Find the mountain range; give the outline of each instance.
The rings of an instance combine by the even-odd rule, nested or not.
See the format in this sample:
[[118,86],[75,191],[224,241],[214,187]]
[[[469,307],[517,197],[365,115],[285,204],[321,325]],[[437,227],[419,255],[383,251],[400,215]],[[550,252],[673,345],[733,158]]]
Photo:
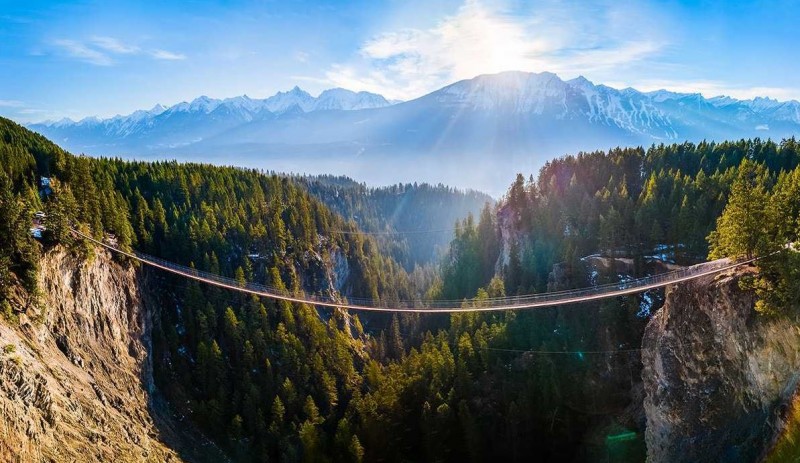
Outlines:
[[754,137],[779,139],[800,133],[800,102],[782,102],[767,98],[744,100],[665,91],[643,92],[632,88],[618,89],[593,83],[582,77],[565,81],[554,74],[511,71],[460,81],[408,102],[395,102],[373,93],[331,88],[314,97],[297,87],[265,99],[253,99],[243,96],[221,100],[202,97],[166,108],[159,105],[151,109],[113,118],[51,121],[28,126],[74,152],[144,159],[165,158],[241,165],[288,172],[345,174],[377,185],[410,181],[442,182],[499,194],[515,172],[531,173],[550,157],[585,150],[605,149],[613,146],[747,138]]

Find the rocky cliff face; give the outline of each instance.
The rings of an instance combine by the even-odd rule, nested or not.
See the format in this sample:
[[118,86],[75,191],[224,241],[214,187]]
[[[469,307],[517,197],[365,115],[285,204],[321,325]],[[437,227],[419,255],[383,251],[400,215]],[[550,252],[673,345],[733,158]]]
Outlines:
[[789,322],[760,316],[754,310],[755,296],[739,289],[739,279],[756,270],[747,268],[680,284],[668,289],[665,305],[647,326],[643,342],[643,381],[646,395],[644,403],[647,420],[646,434],[648,462],[669,462],[754,461],[762,454],[774,435],[773,425],[779,410],[795,389],[800,369],[800,331]]
[[[46,255],[42,262],[40,277],[41,298],[36,307],[29,307],[17,323],[0,321],[0,461],[178,461],[176,454],[166,446],[150,414],[148,390],[151,378],[148,356],[149,313],[140,293],[135,270],[115,263],[107,253],[98,253],[89,263],[62,252],[54,252]],[[21,310],[26,301],[19,297],[14,304]]]

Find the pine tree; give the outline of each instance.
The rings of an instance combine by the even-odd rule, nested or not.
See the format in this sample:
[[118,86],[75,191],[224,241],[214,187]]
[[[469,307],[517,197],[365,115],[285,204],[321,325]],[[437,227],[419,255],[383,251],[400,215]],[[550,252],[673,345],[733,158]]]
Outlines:
[[739,258],[743,257],[751,258],[768,254],[774,247],[774,243],[770,243],[769,236],[770,230],[775,222],[768,212],[767,206],[769,199],[767,188],[768,174],[765,168],[746,159],[739,167],[736,178],[733,183],[727,205],[722,214],[717,220],[717,229],[707,238],[711,246],[710,258],[728,257]]
[[390,327],[389,351],[392,358],[399,359],[403,356],[405,351],[404,349],[402,337],[400,331],[399,317],[395,314],[393,315]]
[[269,431],[275,439],[282,435],[286,411],[283,402],[277,394],[274,398],[271,408],[271,419],[269,427]]
[[303,462],[315,463],[327,460],[324,455],[322,445],[322,438],[319,426],[323,421],[315,404],[311,396],[307,396],[304,408],[304,412],[306,419],[300,427],[299,432],[299,437],[302,444],[303,458]]
[[357,435],[353,435],[349,447],[350,461],[353,463],[360,463],[363,461],[364,453],[364,449],[361,444]]

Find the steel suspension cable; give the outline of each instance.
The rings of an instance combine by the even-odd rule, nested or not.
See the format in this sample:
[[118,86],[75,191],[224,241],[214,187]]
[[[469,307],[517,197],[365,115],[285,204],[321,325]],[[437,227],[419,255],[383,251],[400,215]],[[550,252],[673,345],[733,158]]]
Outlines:
[[279,287],[254,283],[243,283],[231,278],[203,271],[138,252],[129,252],[96,239],[73,228],[73,234],[97,245],[140,262],[146,265],[191,279],[231,290],[278,300],[359,311],[429,313],[481,312],[530,309],[578,303],[628,295],[718,273],[753,262],[758,259],[738,261],[720,259],[665,273],[622,282],[577,289],[527,295],[500,297],[478,300],[427,300],[405,301],[379,301],[363,298],[351,298],[341,301],[331,296],[296,294]]

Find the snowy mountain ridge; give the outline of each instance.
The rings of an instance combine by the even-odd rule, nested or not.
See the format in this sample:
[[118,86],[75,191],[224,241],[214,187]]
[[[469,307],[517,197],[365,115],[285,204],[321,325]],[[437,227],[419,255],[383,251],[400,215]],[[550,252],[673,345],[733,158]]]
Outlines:
[[238,111],[252,115],[266,110],[278,114],[296,105],[304,112],[323,110],[353,110],[378,108],[397,103],[387,101],[382,95],[366,92],[355,92],[341,88],[334,88],[323,91],[317,98],[297,86],[292,89],[285,92],[279,92],[272,96],[264,99],[254,99],[245,95],[222,99],[211,98],[204,95],[189,102],[182,102],[169,107],[158,104],[149,110],[139,110],[127,115],[117,115],[107,119],[102,119],[92,116],[75,121],[65,118],[55,121],[44,121],[33,125],[49,127],[94,126],[100,124],[128,126],[165,113],[188,113],[209,114],[221,107],[229,111]]
[[507,185],[507,179],[519,172],[533,172],[552,156],[624,146],[648,146],[661,143],[738,140],[744,138],[770,138],[776,141],[800,134],[800,103],[767,98],[743,100],[722,96],[708,98],[698,93],[681,93],[664,90],[645,92],[632,88],[617,89],[580,77],[566,81],[551,73],[530,73],[513,71],[461,80],[414,100],[393,104],[379,95],[331,88],[315,97],[297,87],[262,100],[241,96],[222,100],[202,97],[167,108],[161,107],[104,120],[89,118],[77,122],[61,121],[28,126],[72,151],[96,155],[176,159],[241,165],[296,172],[342,174],[373,183],[395,183],[399,181],[423,181],[475,188],[494,193]]
[[[555,117],[564,118],[577,110],[594,122],[613,124],[636,133],[647,133],[649,128],[670,125],[669,113],[658,106],[665,103],[677,103],[682,106],[693,105],[726,108],[749,109],[754,115],[767,113],[772,118],[800,124],[800,102],[794,100],[782,102],[768,97],[759,97],[749,100],[742,100],[726,96],[705,97],[699,93],[681,93],[664,90],[641,92],[633,88],[617,89],[603,85],[597,85],[582,76],[566,81],[549,72],[535,73],[509,71],[497,74],[478,76],[472,79],[456,82],[426,96],[435,95],[440,104],[467,106],[472,109],[489,111],[501,108],[519,113],[543,114],[547,106],[557,100],[563,107],[563,111]],[[388,100],[377,94],[366,92],[355,92],[340,88],[328,89],[316,97],[296,86],[291,90],[263,99],[253,99],[245,95],[223,99],[217,99],[201,96],[189,102],[182,102],[167,108],[159,104],[149,110],[139,110],[125,116],[119,115],[104,120],[93,116],[76,121],[67,118],[56,121],[46,121],[31,125],[56,128],[75,126],[120,125],[128,127],[164,113],[188,112],[208,115],[222,106],[231,111],[249,113],[245,119],[252,120],[254,115],[265,110],[278,115],[297,106],[305,113],[322,110],[355,110],[380,108],[403,102]],[[680,136],[673,131],[668,131],[664,134],[668,139]]]

